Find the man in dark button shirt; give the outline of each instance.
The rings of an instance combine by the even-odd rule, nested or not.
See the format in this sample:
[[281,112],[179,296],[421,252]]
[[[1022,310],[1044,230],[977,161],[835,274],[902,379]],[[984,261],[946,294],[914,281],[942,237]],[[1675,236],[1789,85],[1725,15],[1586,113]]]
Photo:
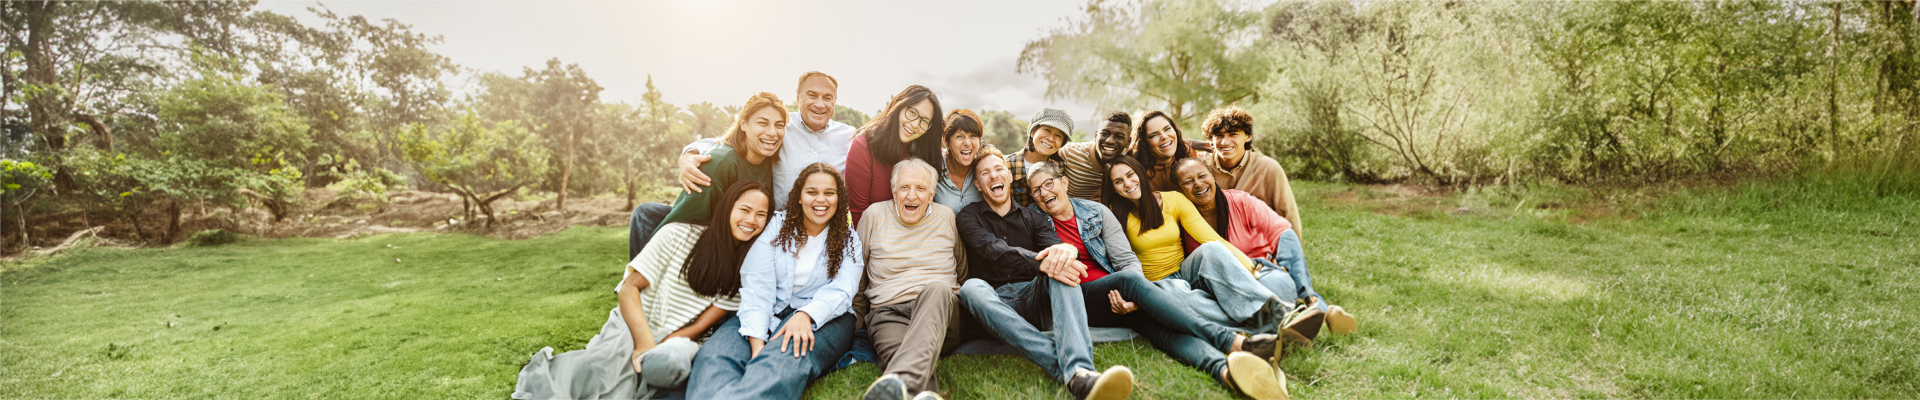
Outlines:
[[[1013,204],[1013,177],[1002,157],[980,156],[973,169],[984,201],[972,203],[958,213],[956,226],[967,249],[968,276],[959,293],[962,303],[987,331],[1011,345],[1053,378],[1065,384],[1078,399],[1126,399],[1133,389],[1131,369],[1116,365],[1103,372],[1094,372],[1083,295],[1077,286],[1084,269],[1077,261],[1079,251],[1057,239],[1050,218],[1043,212]],[[1038,327],[1054,327],[1055,335],[1049,338]]]

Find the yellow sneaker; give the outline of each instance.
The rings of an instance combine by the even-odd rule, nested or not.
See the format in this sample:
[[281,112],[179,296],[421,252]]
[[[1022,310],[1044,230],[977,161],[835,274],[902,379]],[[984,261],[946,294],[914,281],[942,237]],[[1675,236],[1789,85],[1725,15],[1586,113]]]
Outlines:
[[1285,376],[1269,364],[1267,360],[1245,352],[1236,352],[1228,355],[1227,379],[1232,387],[1242,394],[1257,400],[1286,400],[1291,399],[1287,393]]
[[1333,333],[1341,335],[1347,335],[1357,331],[1357,323],[1353,317],[1349,314],[1341,306],[1331,306],[1326,319],[1327,326]]

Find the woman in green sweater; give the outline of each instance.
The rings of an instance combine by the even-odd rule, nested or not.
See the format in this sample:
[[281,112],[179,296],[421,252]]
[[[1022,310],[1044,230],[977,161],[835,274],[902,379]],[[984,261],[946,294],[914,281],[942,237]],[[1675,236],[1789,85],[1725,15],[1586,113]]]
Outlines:
[[[749,98],[729,129],[720,139],[721,143],[708,153],[712,159],[700,167],[701,172],[712,178],[713,187],[729,187],[738,180],[752,180],[771,185],[772,179],[771,167],[778,158],[778,151],[783,143],[788,114],[783,102],[771,93],[762,92]],[[704,223],[708,220],[712,202],[719,195],[718,191],[709,190],[699,193],[683,191],[675,201],[672,209],[662,221],[660,227],[675,223]]]

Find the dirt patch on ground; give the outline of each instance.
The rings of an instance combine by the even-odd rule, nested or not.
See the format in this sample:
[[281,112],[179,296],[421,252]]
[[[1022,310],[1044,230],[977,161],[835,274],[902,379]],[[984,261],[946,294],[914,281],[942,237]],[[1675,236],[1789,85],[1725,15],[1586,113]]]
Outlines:
[[46,252],[73,242],[76,234],[98,241],[96,245],[125,246],[170,244],[207,229],[222,229],[244,234],[270,238],[309,237],[343,238],[371,234],[426,231],[472,233],[508,239],[532,238],[580,225],[597,226],[618,226],[628,223],[630,210],[625,199],[617,197],[570,198],[565,210],[557,210],[553,198],[503,199],[493,203],[497,219],[489,228],[486,218],[476,211],[468,216],[459,197],[452,194],[410,190],[390,192],[385,200],[343,197],[329,189],[317,188],[304,193],[305,210],[277,221],[266,211],[257,207],[237,211],[223,207],[191,207],[183,209],[178,231],[173,239],[164,238],[168,223],[164,210],[149,210],[131,218],[74,212],[34,218],[29,227],[33,242],[25,249],[15,243],[8,243],[7,249]]
[[242,232],[266,237],[327,237],[342,238],[368,234],[429,231],[467,232],[509,239],[532,238],[578,225],[615,226],[627,223],[630,210],[623,198],[571,198],[565,210],[557,210],[553,198],[523,201],[504,199],[493,203],[496,219],[489,228],[487,218],[476,212],[468,217],[460,198],[452,194],[409,190],[392,193],[386,202],[335,198],[324,189],[309,190],[308,204],[326,204],[313,212],[274,222],[251,219],[259,225]]
[[1454,192],[1407,185],[1367,185],[1363,186],[1351,186],[1344,190],[1326,194],[1325,201],[1337,206],[1361,208],[1374,213],[1390,215],[1416,217],[1437,215],[1445,213],[1459,214],[1472,211],[1468,209],[1452,207]]

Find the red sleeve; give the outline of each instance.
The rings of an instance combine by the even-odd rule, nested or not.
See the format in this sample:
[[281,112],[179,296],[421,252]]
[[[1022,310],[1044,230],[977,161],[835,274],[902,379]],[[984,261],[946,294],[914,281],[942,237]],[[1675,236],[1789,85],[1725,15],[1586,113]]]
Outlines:
[[871,156],[865,138],[857,135],[851,140],[847,154],[845,176],[849,194],[852,223],[857,226],[865,209],[871,204],[883,200],[876,200],[869,191],[871,182],[874,178],[874,161]]

